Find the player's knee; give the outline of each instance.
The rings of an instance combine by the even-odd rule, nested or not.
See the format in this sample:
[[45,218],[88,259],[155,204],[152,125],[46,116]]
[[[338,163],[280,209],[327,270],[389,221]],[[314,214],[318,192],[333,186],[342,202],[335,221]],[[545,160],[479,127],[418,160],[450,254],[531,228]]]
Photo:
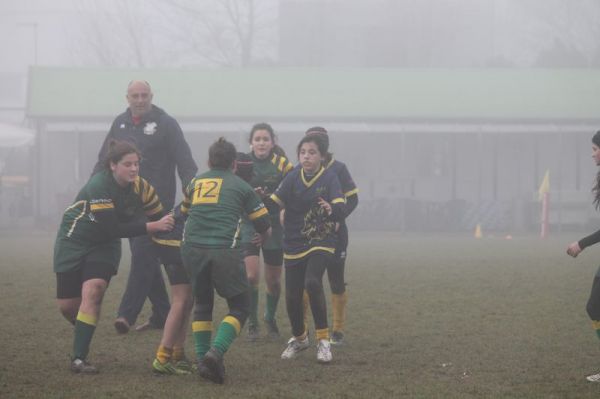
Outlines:
[[330,286],[332,294],[339,295],[343,294],[345,291],[345,285],[343,281],[335,281],[331,280],[330,282]]
[[322,282],[321,279],[320,279],[313,277],[308,277],[305,281],[305,288],[309,295],[309,296],[316,295],[323,290]]
[[271,281],[267,281],[267,287],[268,291],[272,294],[277,295],[280,293],[281,289],[281,284],[279,280],[269,280]]

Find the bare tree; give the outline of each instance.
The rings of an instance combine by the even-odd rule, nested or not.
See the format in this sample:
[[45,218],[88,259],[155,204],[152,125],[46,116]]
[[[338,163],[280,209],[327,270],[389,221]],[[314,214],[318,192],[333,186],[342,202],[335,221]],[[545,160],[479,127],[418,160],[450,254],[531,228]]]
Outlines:
[[211,64],[223,66],[239,66],[243,67],[270,62],[274,59],[274,41],[276,26],[276,5],[274,1],[234,0],[155,0],[155,4],[164,10],[164,15],[168,22],[169,36],[182,44],[182,50],[191,52]]

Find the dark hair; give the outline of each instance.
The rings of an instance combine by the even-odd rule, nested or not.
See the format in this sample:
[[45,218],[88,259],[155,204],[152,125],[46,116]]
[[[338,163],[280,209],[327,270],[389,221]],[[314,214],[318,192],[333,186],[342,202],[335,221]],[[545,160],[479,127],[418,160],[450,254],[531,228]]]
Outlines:
[[107,147],[107,151],[105,155],[104,162],[104,166],[106,169],[110,169],[111,162],[115,164],[122,160],[123,157],[129,154],[136,153],[141,160],[141,154],[137,147],[131,142],[127,141],[122,141],[111,139],[108,143]]
[[235,146],[224,138],[220,137],[217,141],[210,146],[209,151],[209,164],[211,168],[222,168],[227,169],[232,167],[236,157],[237,152]]
[[[328,131],[323,127],[319,126],[315,126],[310,128],[304,133],[308,136],[313,135],[317,135],[321,137],[326,143],[327,148],[329,148],[329,140]],[[325,153],[327,154],[323,154],[324,158],[326,164],[330,162],[333,156],[333,154],[329,152]]]
[[301,146],[305,143],[312,142],[316,144],[320,153],[324,158],[328,152],[328,145],[327,141],[323,139],[322,135],[307,135],[302,138],[297,147],[297,155],[299,159]]
[[[596,209],[600,209],[600,170],[599,170],[596,176],[596,183],[592,190],[594,194],[594,198],[593,203],[594,204]],[[592,143],[596,145],[596,146],[600,148],[600,131],[599,131],[595,133],[595,134],[592,138]]]
[[272,150],[273,153],[280,156],[287,157],[287,156],[283,148],[276,144],[275,144]]
[[251,180],[254,175],[253,170],[253,162],[252,158],[247,154],[241,152],[237,152],[236,157],[236,170],[235,174],[247,182]]
[[262,122],[263,123],[258,123],[253,126],[250,132],[249,139],[249,143],[252,143],[253,137],[256,131],[261,130],[266,130],[269,134],[273,143],[275,143],[276,137],[273,129],[270,124]]

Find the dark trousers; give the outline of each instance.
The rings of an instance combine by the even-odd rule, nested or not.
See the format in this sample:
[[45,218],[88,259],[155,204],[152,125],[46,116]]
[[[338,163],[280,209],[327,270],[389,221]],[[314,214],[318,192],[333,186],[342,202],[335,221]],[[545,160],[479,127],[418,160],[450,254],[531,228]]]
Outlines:
[[305,331],[303,312],[303,293],[305,289],[308,292],[311,310],[314,320],[315,328],[318,330],[328,328],[326,304],[322,280],[323,276],[328,264],[333,259],[330,254],[320,253],[310,254],[299,262],[285,267],[286,301],[286,306],[292,329],[293,336],[301,336]]
[[124,317],[132,326],[136,321],[147,297],[152,305],[152,314],[149,321],[153,325],[157,327],[163,327],[170,309],[170,304],[163,277],[161,267],[158,258],[158,252],[153,242],[149,236],[145,235],[144,236],[134,237],[129,239],[131,254],[131,267],[125,292],[124,292],[118,312],[118,317]]

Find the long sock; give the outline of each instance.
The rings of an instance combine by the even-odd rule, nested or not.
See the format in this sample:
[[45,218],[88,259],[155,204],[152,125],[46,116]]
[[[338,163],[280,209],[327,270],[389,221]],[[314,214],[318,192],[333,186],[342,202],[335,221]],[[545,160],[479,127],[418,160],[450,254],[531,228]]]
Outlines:
[[258,286],[251,286],[250,289],[250,304],[249,325],[254,325],[254,326],[258,325],[258,299],[259,297]]
[[84,313],[79,311],[76,319],[75,326],[73,348],[73,358],[77,358],[85,360],[88,354],[91,341],[96,328],[97,322],[96,316]]
[[200,360],[210,348],[210,343],[212,332],[212,321],[194,321],[192,324],[192,328],[195,345],[195,350],[197,359]]
[[315,332],[317,341],[322,339],[329,340],[329,329],[327,328],[323,328],[325,329],[317,329]]
[[173,348],[169,348],[162,345],[159,345],[159,347],[156,354],[156,358],[158,359],[161,364],[165,364],[170,361],[171,358],[173,353]]
[[228,315],[223,320],[219,326],[217,333],[213,342],[212,346],[216,348],[220,353],[222,355],[227,351],[232,343],[238,335],[241,329],[241,325],[238,319],[232,316]]
[[308,292],[305,289],[303,292],[303,314],[305,331],[309,330],[308,329],[309,317],[310,308],[310,304]]
[[183,347],[175,346],[173,348],[172,360],[175,362],[182,360],[185,358],[185,352]]
[[273,321],[274,320],[280,296],[281,295],[276,295],[276,296],[268,292],[267,291],[266,298],[266,303],[265,320],[269,321]]
[[598,337],[599,339],[600,337],[600,321],[592,320],[592,325]]
[[344,330],[346,315],[347,294],[345,292],[341,294],[332,294],[332,309],[333,327],[333,331],[341,332]]

